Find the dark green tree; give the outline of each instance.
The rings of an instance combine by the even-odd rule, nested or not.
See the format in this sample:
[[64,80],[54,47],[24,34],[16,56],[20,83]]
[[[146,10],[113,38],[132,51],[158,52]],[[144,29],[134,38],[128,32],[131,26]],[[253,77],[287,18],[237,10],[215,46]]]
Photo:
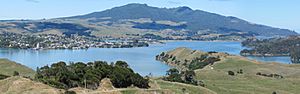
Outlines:
[[125,68],[128,68],[130,66],[124,61],[117,61],[115,65],[118,66]]
[[13,72],[13,76],[19,76],[19,72],[15,71]]

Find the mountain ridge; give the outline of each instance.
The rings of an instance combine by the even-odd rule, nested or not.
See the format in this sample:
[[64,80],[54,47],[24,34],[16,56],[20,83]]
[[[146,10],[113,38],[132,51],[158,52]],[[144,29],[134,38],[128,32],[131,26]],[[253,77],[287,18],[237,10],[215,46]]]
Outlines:
[[[220,37],[220,35],[224,37],[228,38],[228,36],[236,36],[234,37],[229,37],[229,39],[235,39],[237,35],[238,37],[244,38],[256,36],[264,36],[268,37],[296,35],[299,34],[294,31],[286,29],[276,28],[264,25],[251,23],[245,20],[236,17],[230,16],[224,16],[219,14],[208,12],[201,10],[194,10],[190,7],[184,6],[172,8],[162,8],[150,6],[146,4],[131,3],[126,5],[116,7],[102,11],[90,13],[89,14],[74,16],[49,19],[33,20],[14,20],[0,21],[0,32],[10,32],[33,33],[49,32],[54,31],[60,34],[70,34],[79,33],[84,35],[88,35],[104,37],[110,36],[125,37],[137,37],[129,35],[138,35],[153,34],[162,36],[166,38],[171,37],[181,37],[178,39],[199,39],[201,40],[208,35],[213,38],[210,39],[215,39],[215,34]],[[60,26],[65,25],[67,26]]]
[[[194,10],[186,6],[184,6],[173,8],[161,8],[149,6],[146,4],[131,3],[123,6],[116,7],[102,11],[98,12],[94,12],[89,14],[77,16],[69,17],[67,18],[89,18],[112,17],[113,20],[128,19],[150,18],[154,20],[168,20],[178,22],[186,21],[189,29],[193,30],[191,31],[199,30],[212,29],[210,28],[217,29],[215,30],[219,32],[223,31],[219,29],[234,29],[238,31],[244,31],[252,33],[262,33],[259,35],[268,36],[273,34],[276,35],[290,35],[297,34],[296,32],[288,29],[284,29],[258,24],[254,24],[245,20],[232,16],[225,16],[215,13],[208,12],[201,10]],[[219,27],[218,23],[222,23]],[[223,30],[224,32],[229,31],[227,30]],[[122,15],[113,14],[117,13]],[[220,27],[223,25],[225,27]],[[127,14],[131,14],[132,15],[127,15]],[[206,23],[201,23],[201,22],[205,22]]]

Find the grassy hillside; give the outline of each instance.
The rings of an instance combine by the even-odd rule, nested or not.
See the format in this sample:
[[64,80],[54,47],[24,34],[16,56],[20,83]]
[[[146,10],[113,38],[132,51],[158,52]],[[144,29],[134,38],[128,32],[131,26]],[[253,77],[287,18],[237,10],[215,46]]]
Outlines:
[[12,76],[14,72],[15,71],[20,72],[18,73],[22,76],[28,76],[33,77],[35,73],[35,71],[30,68],[27,67],[18,63],[11,61],[7,59],[0,59],[0,74],[6,75],[8,76]]
[[32,81],[28,79],[17,76],[16,76],[1,80],[0,81],[0,94],[63,94],[64,90],[62,90],[56,89],[47,85],[33,81]]
[[[147,89],[140,89],[135,87],[121,88],[114,88],[111,83],[105,79],[103,79],[107,81],[101,81],[101,85],[97,90],[93,90],[81,88],[73,88],[68,90],[70,91],[74,91],[79,94],[87,94],[85,93],[92,94],[181,94],[185,93],[190,94],[216,94],[215,92],[208,89],[202,87],[185,84],[173,82],[169,82],[157,79],[152,79],[150,82],[151,88]],[[182,90],[185,89],[184,91]]]
[[[278,94],[296,94],[300,92],[300,65],[286,65],[275,63],[260,63],[253,61],[248,60],[240,57],[228,57],[227,59],[216,64],[212,66],[214,68],[208,68],[204,69],[196,70],[196,75],[198,80],[203,80],[207,86],[207,88],[212,90],[218,93],[227,94],[271,94],[275,91]],[[258,72],[266,74],[278,74],[283,76],[285,78],[279,79],[275,78],[256,75]],[[227,71],[232,71],[236,72],[241,69],[243,70],[243,74],[238,74],[234,76],[228,75]]]
[[[223,56],[219,53],[213,53],[213,54],[221,57],[221,60],[205,67],[201,69],[194,70],[196,75],[195,79],[197,80],[204,81],[205,87],[217,93],[224,94],[271,94],[275,92],[278,94],[296,94],[300,92],[300,65],[295,64],[291,64],[269,63],[265,63],[247,59],[247,58],[239,56],[227,55]],[[193,50],[186,48],[179,48],[166,52],[169,56],[176,57],[174,61],[179,60],[179,61],[186,60],[184,61],[192,60],[195,58],[200,57],[204,54],[207,54],[207,52],[204,52]],[[172,65],[180,69],[184,62],[177,62],[181,64],[174,64]],[[235,75],[228,75],[230,70]],[[172,62],[171,57],[166,60]],[[196,62],[201,62],[200,60]]]
[[[202,87],[184,84],[180,83],[163,81],[158,79],[152,80],[151,81],[151,88],[149,89],[140,89],[135,87],[123,88],[114,88],[109,80],[105,79],[104,78],[105,82],[102,79],[100,88],[95,90],[80,88],[81,87],[76,88],[72,88],[67,91],[74,91],[78,94],[181,94],[185,93],[190,94],[216,94],[215,92],[208,89]],[[10,77],[6,79],[2,80],[0,80],[0,94],[63,94],[67,90],[57,89],[49,86],[39,82],[33,81],[29,79],[18,76],[13,76],[15,77]]]
[[[163,52],[159,55],[156,56],[156,60],[162,61],[163,62],[171,66],[173,66],[181,70],[185,70],[188,69],[192,70],[204,67],[207,65],[213,64],[216,61],[222,60],[228,56],[230,55],[226,53],[210,52],[206,52],[194,50],[188,48],[182,47],[181,47],[165,52]],[[202,66],[200,67],[193,67],[193,65],[196,66]]]
[[157,80],[157,82],[159,85],[161,89],[168,89],[175,93],[176,94],[181,94],[185,93],[190,94],[215,94],[217,93],[213,91],[200,86],[197,86],[185,84],[174,82],[170,82],[161,80]]

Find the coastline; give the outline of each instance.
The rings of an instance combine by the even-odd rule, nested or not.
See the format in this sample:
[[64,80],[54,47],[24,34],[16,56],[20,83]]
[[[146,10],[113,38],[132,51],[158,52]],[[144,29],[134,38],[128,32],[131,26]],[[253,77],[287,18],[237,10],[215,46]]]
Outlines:
[[208,41],[202,40],[158,40],[161,42],[241,42],[243,41],[238,41],[224,40],[206,40]]

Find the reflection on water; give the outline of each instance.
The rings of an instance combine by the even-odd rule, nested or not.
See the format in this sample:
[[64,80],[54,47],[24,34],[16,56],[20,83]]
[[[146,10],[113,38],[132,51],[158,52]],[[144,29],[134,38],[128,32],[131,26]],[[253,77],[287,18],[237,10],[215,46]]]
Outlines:
[[[85,50],[38,50],[40,51],[33,50],[29,50],[7,49],[0,49],[0,57],[9,59],[30,67],[34,69],[42,66],[60,61],[70,62],[75,61],[87,62],[91,61],[102,60],[112,62],[119,60],[123,60],[128,62],[131,68],[135,71],[143,75],[151,73],[158,76],[164,75],[166,70],[168,70],[168,66],[159,62],[155,60],[155,56],[163,51],[167,51],[179,47],[186,47],[191,48],[196,50],[209,51],[227,52],[228,53],[238,55],[242,48],[240,42],[201,42],[181,41],[179,42],[168,42],[165,44],[158,44],[150,45],[150,47],[132,48],[92,48]],[[289,57],[267,57],[263,58],[255,57],[250,58],[265,61],[274,61],[286,63],[289,63]]]

